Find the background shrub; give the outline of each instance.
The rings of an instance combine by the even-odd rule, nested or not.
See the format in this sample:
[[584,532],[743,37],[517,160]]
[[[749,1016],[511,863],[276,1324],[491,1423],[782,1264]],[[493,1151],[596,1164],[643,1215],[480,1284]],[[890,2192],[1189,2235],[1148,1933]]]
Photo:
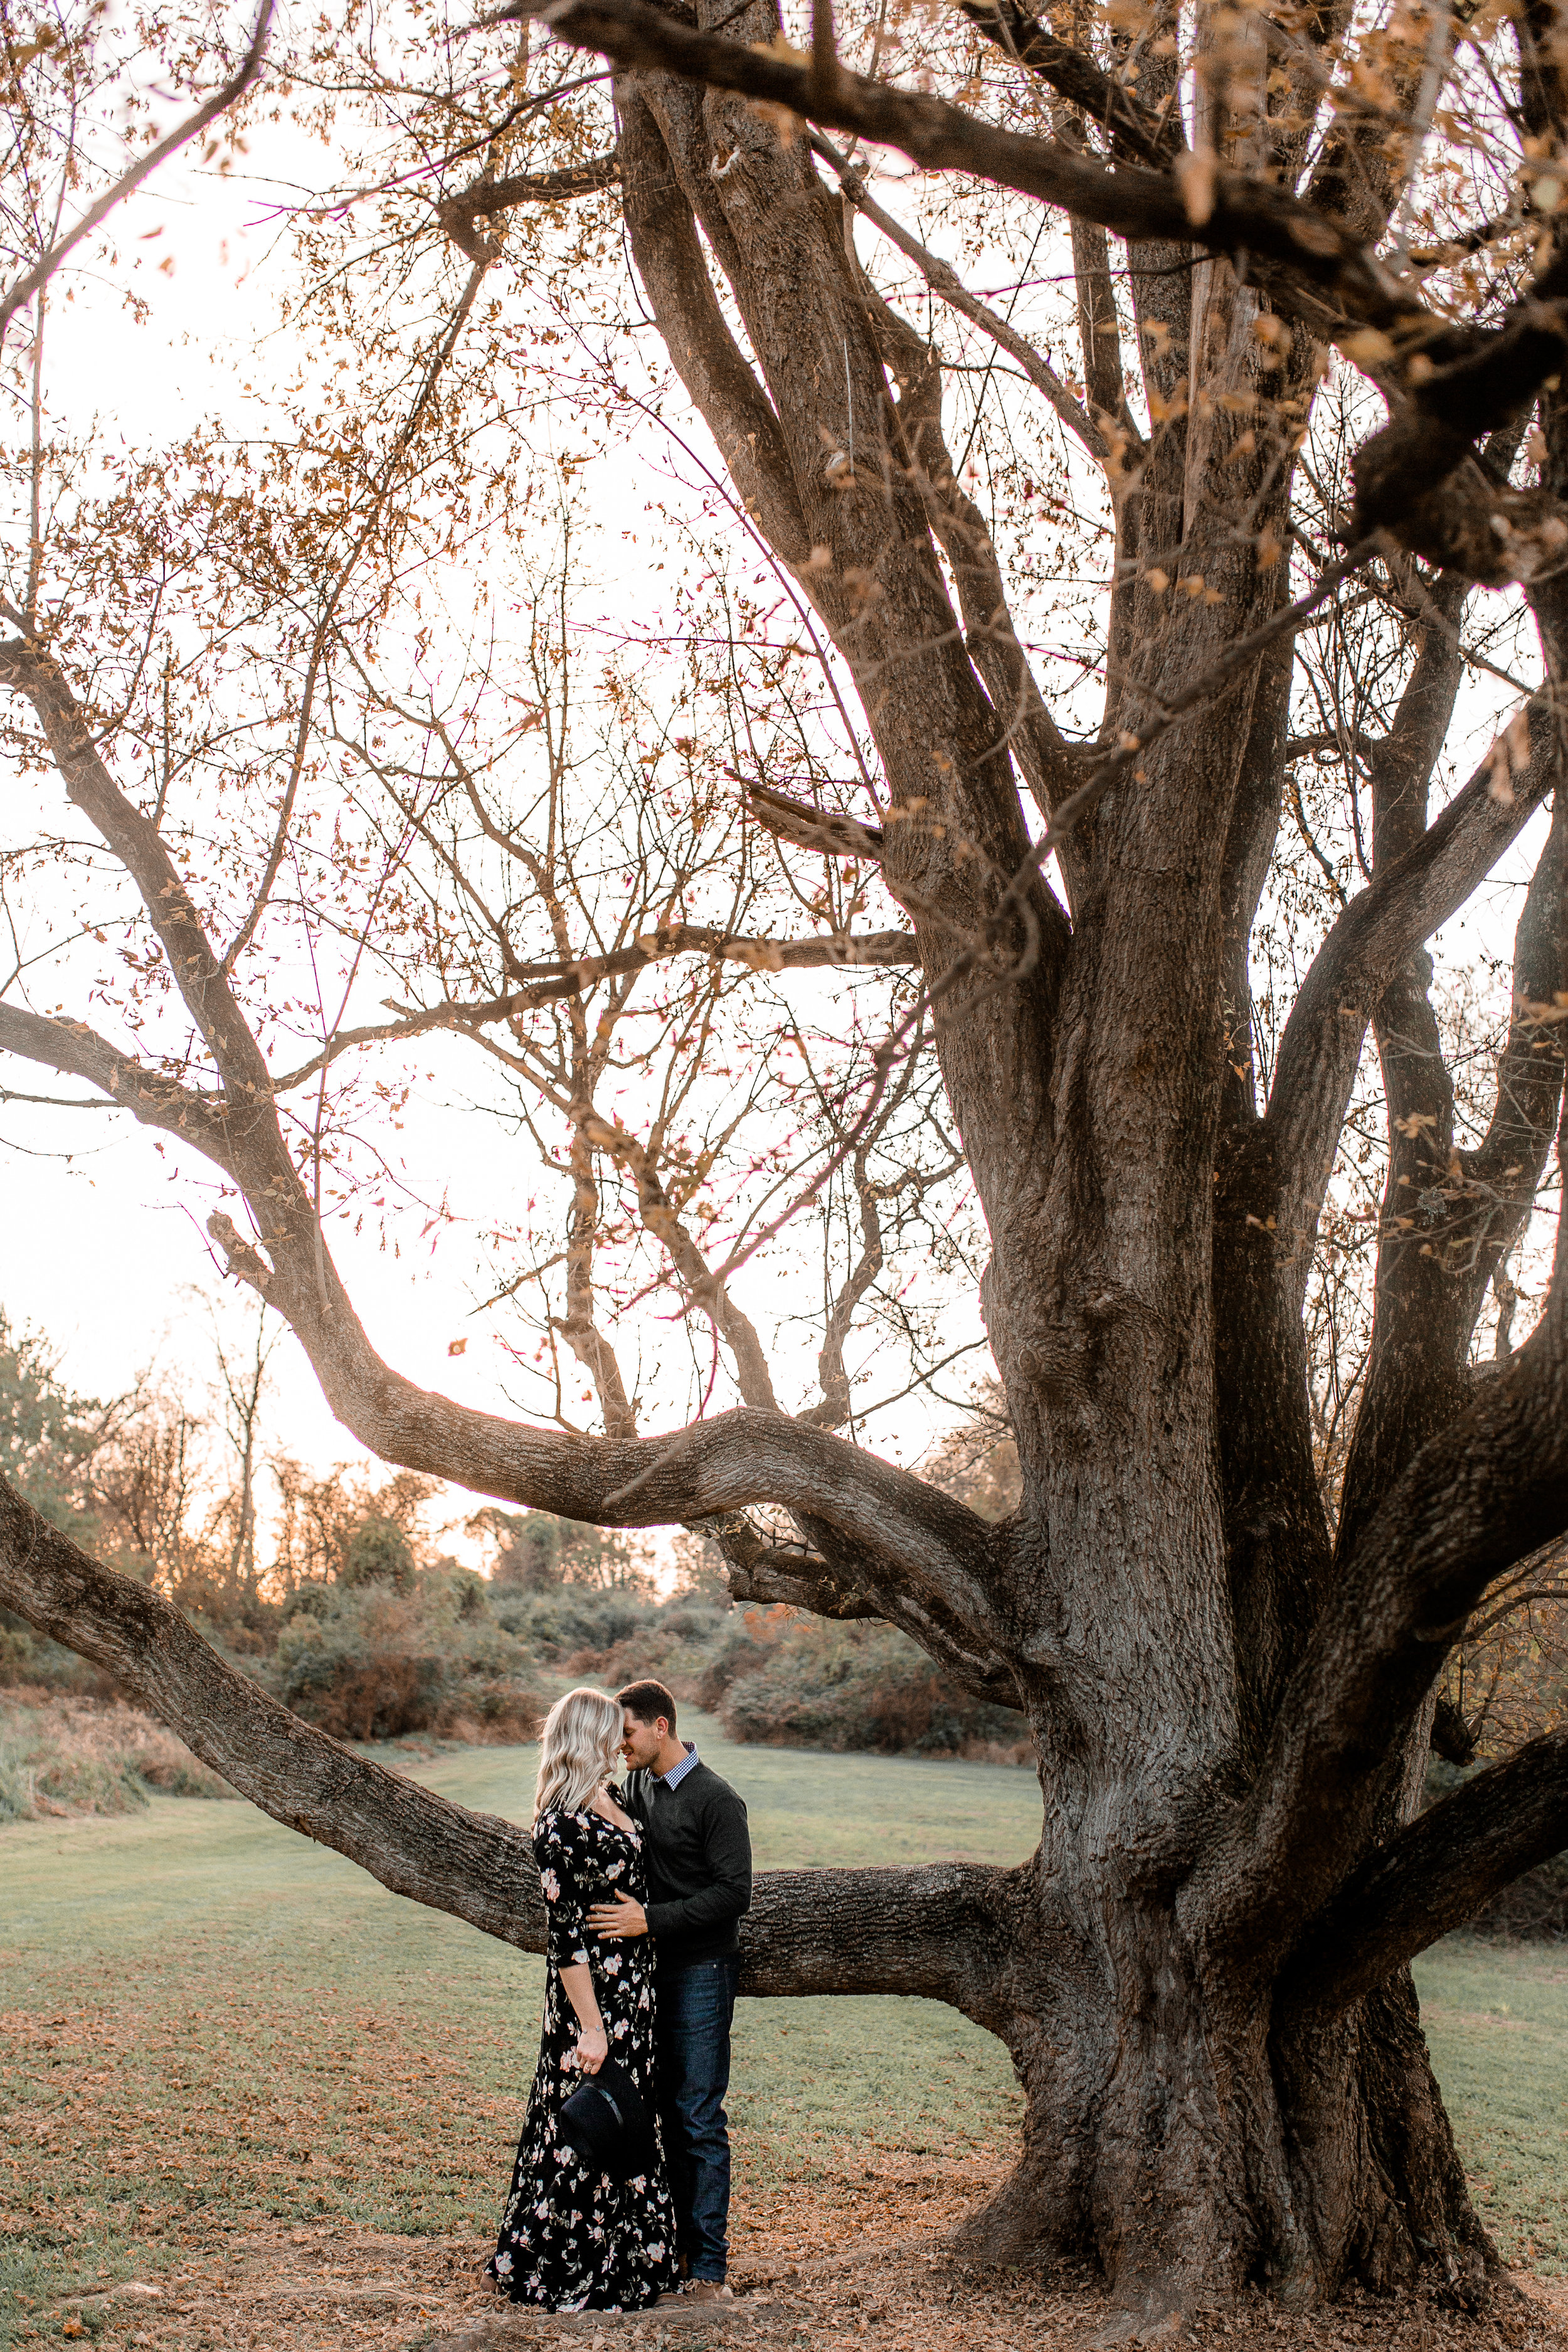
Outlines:
[[642,1674],[664,1679],[676,1697],[718,1713],[729,1737],[742,1742],[891,1753],[977,1756],[998,1761],[1033,1763],[1018,1712],[969,1698],[948,1685],[936,1664],[898,1630],[875,1622],[837,1623],[798,1615],[785,1606],[737,1608],[703,1594],[689,1594],[647,1612],[631,1633],[603,1651],[583,1651],[568,1662],[572,1670],[612,1690]]
[[528,1679],[534,1662],[530,1653],[488,1606],[483,1580],[459,1569],[435,1568],[401,1581],[378,1579],[317,1588],[285,1626],[266,1672],[260,1675],[293,1710],[337,1738],[362,1741],[391,1739],[419,1732],[496,1741],[531,1738],[544,1709]]
[[58,1815],[122,1813],[146,1805],[149,1791],[199,1798],[227,1798],[234,1794],[227,1783],[197,1759],[166,1727],[121,1702],[66,1697],[35,1685],[0,1698],[0,1822]]
[[873,1622],[844,1623],[802,1619],[773,1628],[760,1612],[751,1612],[746,1642],[730,1641],[707,1677],[726,1730],[735,1739],[824,1748],[937,1755],[985,1755],[1017,1762],[1032,1761],[1019,1713],[971,1698],[954,1687],[929,1656],[897,1629]]
[[653,1635],[664,1614],[655,1598],[643,1591],[562,1584],[553,1588],[514,1593],[503,1591],[493,1601],[491,1611],[497,1624],[542,1664],[574,1671],[597,1665],[623,1643]]

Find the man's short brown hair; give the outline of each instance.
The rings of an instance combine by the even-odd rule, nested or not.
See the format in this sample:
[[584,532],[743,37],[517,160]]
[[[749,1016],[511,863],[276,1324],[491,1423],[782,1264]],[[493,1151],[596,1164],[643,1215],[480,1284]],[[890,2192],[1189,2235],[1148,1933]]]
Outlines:
[[667,1721],[669,1732],[673,1737],[677,1729],[676,1702],[667,1687],[656,1680],[643,1679],[630,1684],[617,1694],[617,1702],[625,1710],[650,1727],[660,1717]]

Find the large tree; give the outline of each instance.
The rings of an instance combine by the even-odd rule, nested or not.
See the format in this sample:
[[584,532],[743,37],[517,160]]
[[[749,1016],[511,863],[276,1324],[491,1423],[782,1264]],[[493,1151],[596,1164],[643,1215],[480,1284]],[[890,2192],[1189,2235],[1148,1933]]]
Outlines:
[[[406,393],[370,416],[315,385],[238,481],[212,436],[83,486],[39,428],[39,369],[18,374],[24,495],[2,677],[28,772],[62,788],[120,880],[135,975],[103,1022],[27,999],[28,961],[0,1000],[0,1046],[206,1156],[246,1216],[215,1208],[208,1230],[293,1331],[341,1420],[388,1462],[612,1528],[699,1524],[723,1546],[733,1591],[912,1633],[963,1686],[1022,1710],[1039,1757],[1037,1851],[1015,1871],[938,1868],[766,1876],[746,1934],[752,1992],[914,1991],[951,2001],[1005,2040],[1027,2099],[1018,2167],[966,2244],[976,2254],[1091,2256],[1130,2308],[1236,2294],[1248,2281],[1298,2301],[1428,2271],[1460,2297],[1483,2296],[1496,2261],[1469,2202],[1418,2025],[1408,1961],[1568,1835],[1568,1738],[1522,1748],[1419,1811],[1438,1680],[1450,1648],[1499,1580],[1568,1528],[1568,1265],[1560,1235],[1532,1330],[1475,1338],[1560,1165],[1565,826],[1554,685],[1568,623],[1568,266],[1559,226],[1568,24],[1552,3],[1060,10],[972,0],[952,21],[886,8],[843,24],[819,1],[792,47],[772,0],[564,0],[549,13],[557,42],[441,26],[410,55],[352,17],[285,67],[294,101],[374,125],[359,188],[336,184],[301,216],[326,319],[352,274],[332,241],[365,203],[378,227],[353,266],[387,297],[357,323]],[[770,671],[766,758],[744,646],[718,682],[673,795],[642,751],[628,684],[625,757],[571,817],[573,757],[544,662],[526,724],[549,739],[538,794],[510,801],[427,647],[427,606],[399,644],[416,688],[384,681],[387,615],[502,513],[531,449],[505,395],[508,302],[616,255],[572,223],[624,224],[627,266],[716,458],[717,510],[785,583],[826,686],[782,753],[782,659]],[[571,1194],[543,1329],[582,1364],[601,1429],[527,1423],[416,1388],[372,1345],[333,1260],[347,1151],[327,1079],[367,1051],[440,1030],[470,1041],[549,1128]],[[110,1667],[269,1810],[391,1885],[521,1944],[538,1943],[525,1844],[310,1735],[230,1674],[155,1596],[126,1587],[6,1493],[0,1600]],[[1013,1433],[1022,1500],[999,1524],[837,1432],[854,1428],[847,1344],[879,1297],[889,1316],[888,1204],[942,1181],[950,1130],[984,1223],[981,1304]],[[802,1190],[853,1211],[824,1320],[819,1398],[794,1413],[739,1302],[746,1252]],[[738,1408],[641,1435],[595,1253],[646,1254],[689,1324],[710,1333]],[[1459,1089],[1427,943],[1535,824],[1503,1034]],[[1349,1434],[1325,1473],[1321,1232],[1349,1127],[1384,1184]],[[383,953],[403,986],[390,1021],[321,1027],[302,1063],[267,1042],[282,1034],[263,950],[296,919],[351,981]],[[1023,310],[934,255],[910,225],[922,202],[975,277],[1068,271],[1081,361],[1053,363]],[[863,965],[829,1083],[788,1079],[790,974]],[[34,358],[60,230],[37,201],[12,210]],[[19,134],[30,188],[64,119],[60,45],[29,48],[14,70],[48,75]],[[1080,664],[1030,658],[1042,617],[1102,555]],[[1450,776],[1476,679],[1518,688],[1507,729],[1467,782]],[[751,1151],[706,1224],[697,1211],[747,1117],[789,1120],[821,1153]],[[664,429],[609,339],[595,412]],[[437,327],[399,337],[397,302],[458,248]],[[1322,919],[1290,986],[1276,950],[1319,876]],[[874,193],[864,139],[929,175]],[[1534,627],[1540,685],[1482,606]],[[48,814],[26,856],[88,856]]]

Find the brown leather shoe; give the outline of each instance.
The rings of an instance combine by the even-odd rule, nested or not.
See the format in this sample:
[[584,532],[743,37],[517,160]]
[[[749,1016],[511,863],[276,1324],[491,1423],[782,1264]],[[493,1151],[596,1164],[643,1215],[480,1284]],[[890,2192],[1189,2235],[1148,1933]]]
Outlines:
[[684,2288],[684,2296],[687,2301],[706,2303],[733,2299],[733,2291],[726,2283],[703,2280],[689,2280]]

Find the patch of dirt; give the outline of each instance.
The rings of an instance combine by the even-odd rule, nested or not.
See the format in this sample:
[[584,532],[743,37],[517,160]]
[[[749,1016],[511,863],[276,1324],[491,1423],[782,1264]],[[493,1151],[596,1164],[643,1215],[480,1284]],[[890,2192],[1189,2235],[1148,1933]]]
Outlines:
[[1568,2278],[1542,2278],[1516,2273],[1516,2282],[1529,2300],[1540,2305],[1555,2323],[1562,2334],[1563,2341],[1568,2345]]
[[[488,2244],[477,2239],[384,2235],[336,2224],[256,2230],[187,2242],[182,2261],[158,2277],[94,2292],[90,2284],[29,2314],[20,2342],[93,2341],[102,2352],[337,2352],[361,2345],[374,2352],[614,2351],[621,2346],[696,2352],[1094,2352],[1112,2320],[1103,2295],[1090,2284],[1020,2270],[975,2273],[951,2261],[946,2234],[993,2183],[970,2166],[912,2157],[857,2163],[826,2175],[752,2181],[732,2263],[733,2302],[630,2315],[547,2315],[500,2305],[479,2276]],[[1521,2278],[1521,2294],[1482,2323],[1467,2322],[1420,2299],[1389,2304],[1363,2297],[1307,2317],[1288,2315],[1259,2299],[1240,2313],[1195,2319],[1182,2339],[1194,2352],[1568,2352],[1568,2281]]]

